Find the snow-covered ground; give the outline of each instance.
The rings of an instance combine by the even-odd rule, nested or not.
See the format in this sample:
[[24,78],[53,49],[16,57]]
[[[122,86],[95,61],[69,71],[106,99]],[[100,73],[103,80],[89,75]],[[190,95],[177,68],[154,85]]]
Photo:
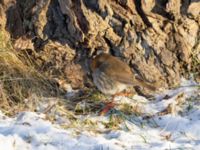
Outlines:
[[104,123],[109,121],[109,117],[96,115],[86,116],[77,116],[81,119],[86,118],[96,123],[95,128],[100,132],[92,132],[92,130],[85,128],[72,128],[62,129],[57,122],[53,124],[45,119],[46,115],[32,112],[21,112],[15,118],[10,118],[0,113],[0,150],[77,150],[135,150],[151,149],[153,150],[180,149],[192,149],[196,150],[200,149],[200,89],[189,82],[185,81],[181,87],[173,90],[170,90],[156,96],[156,100],[150,101],[140,96],[135,96],[131,98],[118,97],[116,100],[136,106],[137,104],[137,108],[140,112],[140,115],[131,114],[124,117],[124,121],[120,125],[121,127],[115,130],[106,130]]

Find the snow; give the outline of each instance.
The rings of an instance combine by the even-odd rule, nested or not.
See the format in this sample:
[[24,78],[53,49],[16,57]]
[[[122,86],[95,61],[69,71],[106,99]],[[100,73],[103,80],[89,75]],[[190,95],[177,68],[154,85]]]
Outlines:
[[[103,132],[93,132],[92,130],[85,128],[71,128],[63,129],[59,124],[59,122],[52,123],[46,119],[45,115],[38,112],[21,112],[17,115],[13,117],[8,117],[0,112],[0,150],[125,150],[145,150],[188,149],[193,149],[195,150],[200,149],[200,96],[199,86],[195,83],[184,80],[180,88],[166,91],[161,94],[155,95],[155,100],[150,101],[143,97],[136,95],[132,98],[120,97],[116,98],[116,102],[127,103],[131,105],[137,105],[141,112],[141,115],[137,116],[134,114],[128,116],[121,124],[121,129],[106,130],[104,123],[109,121],[108,116],[88,115],[90,116],[76,116],[82,119],[89,119],[92,121],[97,123],[98,130]],[[172,108],[169,113],[158,114],[162,111],[169,107]],[[149,116],[149,118],[142,118],[145,116]]]

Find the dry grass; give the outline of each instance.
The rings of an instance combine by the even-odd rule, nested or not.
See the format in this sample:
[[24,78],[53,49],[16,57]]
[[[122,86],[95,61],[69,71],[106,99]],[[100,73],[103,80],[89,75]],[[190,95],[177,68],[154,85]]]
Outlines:
[[[34,64],[26,55],[21,52],[14,49],[10,40],[9,34],[5,30],[1,28],[0,33],[0,110],[4,112],[7,115],[13,115],[21,111],[35,111],[37,106],[41,104],[44,99],[48,99],[54,98],[58,100],[59,104],[57,103],[55,107],[57,112],[63,115],[72,121],[76,124],[77,120],[75,116],[81,114],[85,114],[96,113],[100,108],[102,103],[99,101],[103,98],[102,95],[96,92],[91,94],[86,92],[86,97],[75,98],[75,100],[68,100],[63,98],[58,88],[51,80],[43,74],[39,72],[35,69]],[[47,112],[47,118],[52,121],[56,118],[51,112],[51,110],[44,110],[49,112]],[[86,107],[82,107],[84,102]],[[46,101],[45,104],[50,101]]]
[[[13,50],[9,37],[5,30],[0,30],[0,107],[3,112],[11,115],[17,113],[18,111],[22,111],[25,109],[25,105],[24,100],[33,94],[35,94],[39,96],[44,96],[44,95],[48,96],[55,95],[57,90],[55,86],[50,82],[50,80],[35,70],[33,66],[29,66],[25,64],[19,56],[17,52],[18,51]],[[34,110],[34,107],[30,109]]]

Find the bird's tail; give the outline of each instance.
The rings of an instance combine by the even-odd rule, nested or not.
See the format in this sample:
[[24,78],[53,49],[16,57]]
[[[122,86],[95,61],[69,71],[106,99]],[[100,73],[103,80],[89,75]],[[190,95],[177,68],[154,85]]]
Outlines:
[[136,81],[137,79],[138,84],[136,85],[141,85],[141,86],[146,88],[152,91],[156,91],[156,87],[152,85],[149,84],[151,83],[148,83],[142,80],[137,78]]

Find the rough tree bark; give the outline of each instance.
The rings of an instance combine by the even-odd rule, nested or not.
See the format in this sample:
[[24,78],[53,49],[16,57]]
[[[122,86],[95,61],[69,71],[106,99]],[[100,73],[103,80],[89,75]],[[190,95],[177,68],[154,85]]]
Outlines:
[[121,58],[128,63],[129,63],[135,73],[147,81],[152,82],[158,87],[171,87],[179,84],[181,76],[186,76],[192,71],[197,73],[196,78],[198,80],[200,69],[199,65],[200,53],[200,4],[199,0],[142,0],[0,0],[1,14],[5,13],[7,21],[5,27],[9,32],[14,43],[15,48],[23,53],[25,52],[33,61],[38,70],[40,70],[65,83],[70,83],[73,88],[80,88],[86,85],[84,81],[85,76],[82,70],[88,70],[87,62],[88,58],[96,51],[103,50]]

